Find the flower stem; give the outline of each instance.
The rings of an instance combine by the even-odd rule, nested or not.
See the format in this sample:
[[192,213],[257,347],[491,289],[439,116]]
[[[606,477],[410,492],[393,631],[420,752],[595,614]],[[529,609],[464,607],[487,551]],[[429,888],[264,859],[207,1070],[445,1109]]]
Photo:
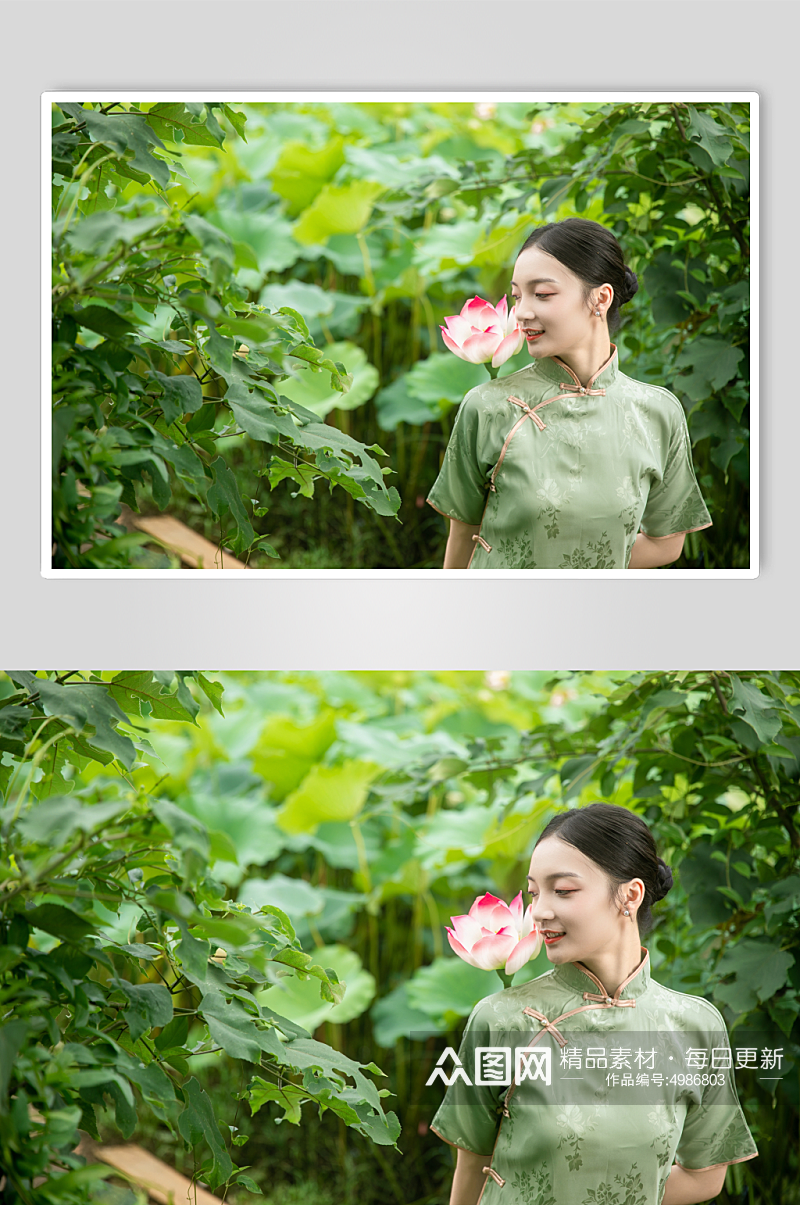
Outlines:
[[491,362],[484,364],[492,380],[496,379],[498,375],[499,369],[492,366]]
[[509,974],[503,969],[497,969],[496,973],[502,982],[504,990],[510,987],[512,984],[514,976]]

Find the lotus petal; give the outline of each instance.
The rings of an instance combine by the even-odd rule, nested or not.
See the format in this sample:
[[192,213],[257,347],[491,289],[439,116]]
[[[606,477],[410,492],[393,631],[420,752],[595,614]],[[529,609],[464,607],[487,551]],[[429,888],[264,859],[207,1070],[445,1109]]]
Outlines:
[[492,915],[493,910],[497,905],[503,902],[488,891],[483,896],[476,899],[469,910],[469,915],[480,924],[485,924],[487,919]]
[[485,363],[491,360],[497,347],[502,340],[498,334],[493,332],[478,332],[469,337],[463,344],[461,348],[461,357],[475,364]]
[[491,363],[493,367],[499,367],[519,351],[523,345],[524,339],[524,334],[518,327],[515,331],[505,337],[494,352]]
[[517,932],[521,934],[523,919],[523,912],[522,893],[520,890],[508,906],[510,912],[513,918],[514,924]]
[[480,924],[473,918],[468,915],[459,915],[461,916],[451,917],[451,923],[455,934],[458,939],[468,950],[484,935]]
[[536,926],[533,917],[533,906],[531,902],[526,909],[523,916],[521,926],[519,930],[520,938],[525,937],[534,930]]
[[505,904],[501,902],[500,904],[496,905],[492,911],[491,916],[481,920],[481,924],[493,932],[498,932],[507,927],[518,936],[513,915]]
[[504,334],[505,320],[498,313],[495,307],[479,298],[475,297],[462,308],[461,315],[474,329],[483,330],[495,326]]
[[539,953],[543,940],[541,932],[536,928],[532,933],[520,940],[507,959],[505,966],[506,974],[513,974]]
[[447,332],[442,327],[442,338],[447,348],[457,356],[463,360],[473,362],[468,355],[463,352],[461,347],[453,340]]
[[473,333],[473,327],[467,320],[458,315],[455,315],[445,318],[446,329],[449,335],[460,345]]
[[496,970],[503,967],[517,945],[516,937],[512,935],[495,935],[482,938],[470,951],[471,958],[476,966],[488,970]]
[[507,320],[508,314],[507,300],[505,294],[495,308],[497,313],[501,318],[505,324]]
[[481,964],[476,961],[471,954],[458,940],[450,928],[446,927],[447,936],[450,946],[457,955],[470,965],[483,969]]
[[461,315],[468,320],[471,320],[472,315],[481,311],[485,308],[493,308],[490,303],[476,296],[466,302],[462,308]]

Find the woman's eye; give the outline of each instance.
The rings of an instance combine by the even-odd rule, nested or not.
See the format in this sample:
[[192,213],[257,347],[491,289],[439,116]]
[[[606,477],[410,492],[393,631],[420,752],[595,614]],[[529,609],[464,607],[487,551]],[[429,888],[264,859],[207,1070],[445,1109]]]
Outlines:
[[553,296],[553,294],[549,294],[537,293],[535,295],[537,299],[546,299],[552,296]]
[[565,896],[573,893],[573,890],[562,889],[560,890],[556,890],[555,894]]

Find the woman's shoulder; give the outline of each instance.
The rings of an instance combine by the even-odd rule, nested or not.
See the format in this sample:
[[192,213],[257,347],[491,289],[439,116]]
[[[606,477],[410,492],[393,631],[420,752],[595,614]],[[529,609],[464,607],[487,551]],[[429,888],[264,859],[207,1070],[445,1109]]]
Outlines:
[[547,1004],[555,994],[563,995],[563,989],[559,989],[553,978],[554,972],[552,968],[536,978],[517,985],[502,989],[483,998],[475,1007],[470,1017],[470,1027],[482,1026],[491,1028],[499,1024],[506,1025],[516,1022],[521,1028],[529,1024],[522,1011],[527,1007],[535,1007]]
[[727,1031],[724,1019],[715,1005],[704,997],[682,992],[651,980],[652,986],[655,990],[655,1001],[658,1007],[665,1009],[673,1017],[680,1017],[687,1028],[707,1029],[715,1031]]
[[487,380],[472,388],[465,396],[460,409],[482,412],[515,409],[514,404],[509,402],[509,396],[531,387],[535,382],[535,365],[527,365],[522,368],[505,376]]
[[672,424],[685,422],[685,411],[678,397],[665,387],[633,378],[620,371],[617,374],[617,386],[621,388],[620,392],[639,405],[644,405],[659,413]]

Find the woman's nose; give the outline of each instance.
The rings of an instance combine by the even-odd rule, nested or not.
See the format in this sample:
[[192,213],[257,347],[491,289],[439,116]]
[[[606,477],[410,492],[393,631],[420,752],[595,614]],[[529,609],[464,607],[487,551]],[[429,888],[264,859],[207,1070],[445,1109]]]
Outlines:
[[515,315],[518,321],[530,322],[535,316],[535,311],[529,299],[520,299],[515,304]]

